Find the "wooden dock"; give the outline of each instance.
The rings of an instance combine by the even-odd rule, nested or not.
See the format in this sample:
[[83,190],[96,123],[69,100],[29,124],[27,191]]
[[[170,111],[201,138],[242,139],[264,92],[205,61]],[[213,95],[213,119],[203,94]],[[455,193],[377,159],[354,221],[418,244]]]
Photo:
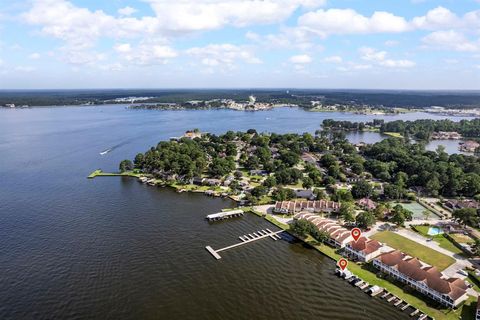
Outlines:
[[209,246],[204,247],[206,248],[206,250],[210,252],[217,260],[221,259],[221,256],[217,254],[217,253],[214,249]]
[[244,211],[242,210],[232,210],[230,211],[223,211],[218,213],[207,215],[206,218],[209,221],[217,221],[231,218],[235,217],[239,217],[244,215]]
[[277,235],[285,231],[281,230],[278,231],[274,232],[273,232],[268,229],[266,230],[268,231],[262,230],[263,234],[261,235],[254,232],[252,236],[252,234],[245,235],[239,237],[242,241],[242,242],[229,246],[216,250],[215,250],[210,246],[206,246],[205,249],[211,253],[217,260],[222,258],[221,257],[218,253],[224,251],[243,245],[249,243],[262,239],[269,237],[273,239],[273,240],[277,240],[281,238]]
[[415,316],[416,314],[420,312],[420,311],[421,310],[417,309],[411,313],[410,316],[411,317]]

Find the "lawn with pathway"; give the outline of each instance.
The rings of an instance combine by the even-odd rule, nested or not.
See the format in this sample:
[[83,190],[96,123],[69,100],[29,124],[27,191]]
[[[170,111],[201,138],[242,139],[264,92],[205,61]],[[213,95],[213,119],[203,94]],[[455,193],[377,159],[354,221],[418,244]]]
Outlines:
[[395,249],[397,249],[413,257],[415,257],[428,264],[437,267],[441,271],[442,271],[454,263],[455,263],[455,259],[420,244],[395,233],[390,231],[383,231],[375,234],[369,237],[383,243]]

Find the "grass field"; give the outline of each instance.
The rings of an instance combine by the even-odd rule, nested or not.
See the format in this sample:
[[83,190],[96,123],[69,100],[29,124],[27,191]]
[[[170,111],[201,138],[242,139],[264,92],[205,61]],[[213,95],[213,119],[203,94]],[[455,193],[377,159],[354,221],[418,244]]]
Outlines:
[[421,260],[430,265],[435,266],[442,271],[455,262],[453,258],[440,253],[436,251],[390,231],[385,231],[374,234],[371,238],[386,244],[391,247],[397,249]]
[[476,242],[470,237],[471,236],[461,234],[451,234],[449,235],[459,243],[465,243],[467,244]]
[[415,228],[419,233],[425,237],[429,238],[433,238],[433,240],[439,244],[439,246],[453,253],[461,255],[464,255],[464,252],[456,246],[447,238],[443,236],[443,234],[436,235],[434,236],[428,235],[428,231],[430,227],[431,226],[415,226]]
[[403,135],[399,133],[395,132],[383,132],[384,135],[386,135],[397,138],[403,138]]
[[102,176],[106,177],[111,176],[121,176],[140,177],[141,175],[141,174],[130,171],[121,173],[114,173],[104,172],[100,169],[94,171],[86,178],[90,179],[94,179],[93,178]]

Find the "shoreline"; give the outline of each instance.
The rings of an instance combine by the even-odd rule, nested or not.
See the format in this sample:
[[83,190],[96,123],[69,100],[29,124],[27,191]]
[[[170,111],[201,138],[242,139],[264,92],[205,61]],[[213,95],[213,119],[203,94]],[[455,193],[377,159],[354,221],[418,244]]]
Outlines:
[[[428,306],[428,303],[421,298],[406,292],[394,283],[384,279],[378,278],[377,274],[365,268],[369,266],[368,264],[361,265],[349,260],[348,269],[355,275],[372,285],[377,285],[389,291],[423,313],[435,319],[470,319],[462,316],[464,308],[471,309],[476,307],[476,299],[471,297],[467,300],[457,310],[448,309],[439,309]],[[289,231],[289,227],[278,221],[270,214],[263,215],[251,208],[250,212],[263,218],[291,235],[305,244],[331,259],[337,261],[344,257],[337,253],[335,249],[325,244],[319,243],[309,236],[305,239],[301,238]],[[472,315],[475,313],[468,311],[466,315]],[[443,312],[444,310],[448,312]]]
[[[384,279],[378,278],[377,274],[365,268],[369,264],[360,265],[350,261],[349,265],[349,269],[355,275],[366,281],[372,285],[377,285],[385,289],[394,294],[415,308],[435,319],[462,319],[463,308],[469,308],[473,305],[476,305],[476,300],[471,297],[462,305],[457,310],[443,309],[439,309],[428,306],[428,303],[421,298],[406,292],[394,283]],[[289,231],[289,226],[279,221],[271,214],[264,214],[255,210],[255,206],[248,206],[241,208],[243,211],[251,213],[265,220],[288,233],[300,241],[334,261],[344,258],[336,252],[336,249],[324,244],[316,242],[311,236],[303,239]],[[86,178],[91,179],[98,177],[130,177],[137,178],[147,175],[140,173],[129,172],[121,173],[114,173],[104,172],[100,169],[96,169]],[[163,184],[157,184],[157,186],[174,188],[177,192],[203,193],[211,189],[201,190],[185,190],[176,185],[163,182]],[[238,203],[240,201],[233,199],[229,194],[228,198]],[[474,314],[470,312],[466,314]],[[445,314],[443,311],[447,311]]]

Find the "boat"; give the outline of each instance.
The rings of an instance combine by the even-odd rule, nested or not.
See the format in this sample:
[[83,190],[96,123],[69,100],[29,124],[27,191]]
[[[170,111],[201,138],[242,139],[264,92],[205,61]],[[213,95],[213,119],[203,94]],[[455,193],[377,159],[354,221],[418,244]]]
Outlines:
[[102,155],[102,156],[110,152],[111,150],[112,149],[109,149],[105,150],[101,152],[100,151],[100,155]]

